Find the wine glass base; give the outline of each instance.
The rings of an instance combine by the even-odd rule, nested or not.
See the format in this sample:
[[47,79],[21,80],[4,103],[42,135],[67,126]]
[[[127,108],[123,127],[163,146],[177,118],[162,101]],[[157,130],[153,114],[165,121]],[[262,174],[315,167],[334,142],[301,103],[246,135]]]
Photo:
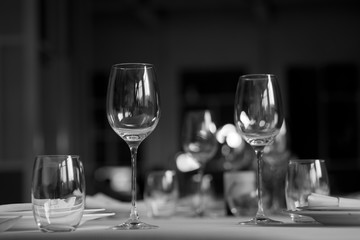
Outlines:
[[283,222],[271,219],[267,217],[255,217],[249,221],[241,222],[238,224],[245,225],[276,225],[283,224]]
[[135,221],[130,219],[130,220],[127,221],[119,225],[117,225],[111,228],[111,229],[116,230],[142,230],[151,229],[155,229],[159,228],[158,226],[149,224],[139,221]]

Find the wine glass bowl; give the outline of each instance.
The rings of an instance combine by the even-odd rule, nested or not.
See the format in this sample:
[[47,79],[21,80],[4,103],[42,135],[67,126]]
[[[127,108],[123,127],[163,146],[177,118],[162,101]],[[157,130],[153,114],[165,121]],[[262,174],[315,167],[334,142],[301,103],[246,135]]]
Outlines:
[[157,227],[140,221],[138,215],[136,208],[136,176],[137,150],[142,141],[150,135],[157,125],[160,117],[160,100],[158,86],[157,86],[155,69],[152,64],[140,63],[125,63],[113,65],[111,69],[107,94],[107,115],[108,121],[113,130],[128,144],[131,154],[132,180],[132,203],[130,217],[126,222],[112,228],[114,229],[151,229]]
[[247,75],[241,76],[237,89],[235,109],[235,123],[245,140],[252,146],[263,146],[270,145],[278,134],[282,125],[283,120],[283,116],[281,98],[275,75],[265,74],[254,74],[252,75]]
[[262,196],[262,156],[265,147],[272,144],[275,138],[280,131],[284,119],[281,98],[280,91],[276,77],[271,74],[252,74],[250,75],[244,75],[240,77],[237,87],[235,99],[235,124],[239,132],[246,142],[250,144],[256,153],[258,165],[257,172],[258,210],[256,216],[246,224],[258,224],[279,223],[266,217],[263,209]]
[[212,119],[211,112],[208,110],[189,111],[186,115],[185,122],[183,128],[183,138],[182,142],[184,151],[190,154],[203,166],[210,158],[214,156],[217,150],[217,142],[216,138],[214,134],[216,131],[216,127]]
[[127,142],[140,142],[144,140],[156,127],[160,117],[159,93],[155,77],[155,70],[153,65],[149,64],[117,64],[112,67],[109,81],[107,101],[107,115],[109,123],[113,129],[121,138]]

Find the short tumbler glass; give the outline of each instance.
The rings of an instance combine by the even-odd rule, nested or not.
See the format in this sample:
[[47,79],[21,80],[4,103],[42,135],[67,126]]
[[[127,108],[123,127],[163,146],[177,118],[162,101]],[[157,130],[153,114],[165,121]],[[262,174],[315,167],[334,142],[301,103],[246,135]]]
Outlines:
[[257,209],[256,192],[256,171],[231,171],[224,173],[224,196],[228,207],[231,213],[236,216],[252,216],[256,213]]
[[31,192],[33,212],[36,223],[40,230],[44,232],[67,232],[76,230],[81,221],[85,204],[85,179],[83,166],[80,160],[79,156],[71,155],[42,155],[36,157],[33,168],[32,185]]
[[[308,206],[308,202],[307,197],[312,193],[316,193],[325,195],[329,195],[330,190],[329,186],[328,175],[325,163],[325,160],[315,159],[298,159],[294,160],[290,160],[288,166],[286,180],[285,190],[287,209],[293,211],[301,210],[298,208]],[[294,222],[310,222],[314,221],[313,219],[308,217],[297,214],[291,214],[291,217]]]
[[176,175],[175,171],[169,170],[161,170],[159,171],[154,171],[149,174],[146,180],[145,186],[144,197],[148,212],[148,216],[153,217],[170,217],[175,213],[178,196],[178,184]]

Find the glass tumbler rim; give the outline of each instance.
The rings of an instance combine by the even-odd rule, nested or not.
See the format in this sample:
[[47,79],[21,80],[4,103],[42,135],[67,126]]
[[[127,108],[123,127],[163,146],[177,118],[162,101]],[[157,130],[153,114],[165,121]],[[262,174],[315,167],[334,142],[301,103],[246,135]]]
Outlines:
[[147,63],[117,63],[112,66],[112,68],[119,69],[141,69],[143,67],[153,68],[154,66],[153,64]]
[[313,163],[319,161],[321,163],[325,163],[325,159],[312,159],[308,158],[310,159],[291,159],[289,160],[289,164],[294,163],[301,163],[299,164],[303,163],[305,164],[309,163]]
[[149,175],[151,173],[159,173],[168,172],[172,172],[176,173],[176,171],[172,169],[155,169],[157,170],[153,170],[149,171]]

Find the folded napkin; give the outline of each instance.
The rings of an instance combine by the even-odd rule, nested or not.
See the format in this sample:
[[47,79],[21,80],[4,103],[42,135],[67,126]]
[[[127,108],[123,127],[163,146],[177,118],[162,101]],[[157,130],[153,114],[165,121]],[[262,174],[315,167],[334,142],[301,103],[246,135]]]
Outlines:
[[0,216],[0,232],[3,232],[9,229],[21,218],[23,217],[21,216]]
[[[14,230],[31,230],[38,229],[34,220],[32,208],[32,203],[15,203],[13,204],[6,204],[0,205],[0,232],[5,231],[9,229]],[[115,215],[115,213],[109,212],[108,213],[108,209],[102,208],[85,208],[83,216],[80,225],[88,221],[100,218],[107,217]],[[72,218],[73,216],[67,213],[65,217]],[[61,211],[59,214],[60,215],[64,214]],[[130,206],[127,208],[130,209]]]
[[338,197],[334,197],[318,194],[313,193],[308,196],[308,206],[311,207],[333,207],[354,208],[360,208],[360,200],[358,199],[354,199]]
[[[86,209],[91,209],[98,208],[105,209],[109,211],[124,212],[128,213],[130,211],[131,203],[127,202],[123,202],[116,199],[110,197],[102,193],[98,193],[92,196],[86,196]],[[6,204],[0,205],[0,213],[13,212],[19,212],[23,211],[24,213],[28,211],[32,211],[32,203],[14,203],[12,204]],[[143,201],[137,201],[137,210],[140,212],[146,212],[146,207]]]
[[32,204],[30,203],[15,203],[13,204],[6,204],[0,205],[0,213],[3,212],[12,212],[27,211],[31,211],[32,209]]
[[[95,195],[86,197],[86,208],[105,208],[114,212],[127,214],[130,213],[131,203],[129,202],[123,202],[116,199],[110,197],[102,193],[96,193]],[[138,213],[141,215],[146,215],[147,210],[146,207],[145,203],[142,201],[137,201],[136,205]]]

